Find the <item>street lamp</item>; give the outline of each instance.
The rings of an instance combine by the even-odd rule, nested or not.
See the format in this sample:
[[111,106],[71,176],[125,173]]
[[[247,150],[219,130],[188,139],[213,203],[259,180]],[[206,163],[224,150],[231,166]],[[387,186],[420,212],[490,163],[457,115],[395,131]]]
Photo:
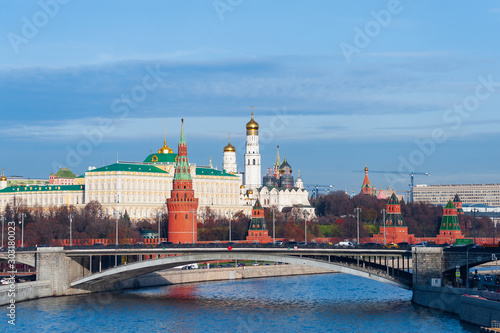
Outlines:
[[384,247],[386,244],[386,209],[382,209],[383,217],[383,229],[384,227],[383,239]]
[[466,275],[466,285],[468,289],[469,287],[469,265],[468,254],[469,250],[476,247],[475,243],[472,247],[468,247],[466,251],[466,270],[467,268]]
[[229,242],[231,242],[231,228],[232,216],[231,212],[229,212]]
[[273,207],[272,211],[273,215],[273,244],[277,243],[276,242],[275,237],[275,210]]
[[305,234],[305,238],[304,240],[306,244],[307,242],[307,219],[309,215],[309,212],[305,211],[304,214],[304,228]]
[[355,210],[357,214],[357,245],[361,244],[360,243],[359,236],[359,213],[361,210],[361,208],[355,208]]
[[120,212],[116,211],[115,220],[116,224],[115,228],[116,232],[116,239],[115,244],[117,247],[119,242],[118,237],[118,219],[119,213]]
[[161,212],[158,211],[157,213],[158,223],[158,238],[157,236],[158,240],[157,242],[158,246],[160,244],[161,234],[161,230],[160,225],[161,221],[160,216],[161,216]]
[[3,214],[2,219],[2,234],[1,247],[3,250],[4,244],[4,221],[5,217]]
[[477,209],[474,208],[473,211],[473,233],[474,245],[476,245],[476,215]]
[[193,228],[193,235],[192,244],[195,244],[195,229],[194,214],[195,210],[190,211],[192,212]]
[[69,224],[70,238],[70,248],[72,245],[72,214],[70,214],[69,216],[70,226]]
[[22,240],[21,247],[24,248],[24,221],[25,213],[21,213],[21,218],[22,234]]

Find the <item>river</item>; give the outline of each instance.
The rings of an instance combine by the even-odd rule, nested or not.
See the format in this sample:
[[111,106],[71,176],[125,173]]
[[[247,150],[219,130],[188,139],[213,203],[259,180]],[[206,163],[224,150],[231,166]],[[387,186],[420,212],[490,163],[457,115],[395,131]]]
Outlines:
[[118,293],[106,293],[66,297],[49,298],[17,303],[16,326],[7,325],[7,316],[2,316],[4,323],[0,324],[0,332],[223,332],[461,332],[479,332],[479,327],[460,322],[456,316],[411,304],[411,292],[385,284],[345,274],[316,275],[244,280],[177,285],[125,291]]

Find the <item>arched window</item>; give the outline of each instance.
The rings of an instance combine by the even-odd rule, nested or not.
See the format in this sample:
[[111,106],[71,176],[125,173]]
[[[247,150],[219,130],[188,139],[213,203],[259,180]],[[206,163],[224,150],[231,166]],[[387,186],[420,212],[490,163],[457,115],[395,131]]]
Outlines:
[[188,214],[185,214],[185,218],[187,221],[188,218]]
[[254,158],[253,161],[253,165],[257,164],[256,163]]

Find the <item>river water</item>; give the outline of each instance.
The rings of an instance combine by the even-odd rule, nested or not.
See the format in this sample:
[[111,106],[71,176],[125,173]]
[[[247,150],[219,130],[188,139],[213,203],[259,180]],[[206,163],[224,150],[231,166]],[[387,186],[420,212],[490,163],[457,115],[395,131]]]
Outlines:
[[271,278],[177,285],[125,291],[120,293],[106,293],[78,296],[41,299],[17,304],[16,326],[7,325],[7,317],[3,315],[0,332],[239,332],[459,332],[479,332],[479,327],[463,323],[455,316],[411,304],[411,292],[385,284],[345,274],[318,275]]

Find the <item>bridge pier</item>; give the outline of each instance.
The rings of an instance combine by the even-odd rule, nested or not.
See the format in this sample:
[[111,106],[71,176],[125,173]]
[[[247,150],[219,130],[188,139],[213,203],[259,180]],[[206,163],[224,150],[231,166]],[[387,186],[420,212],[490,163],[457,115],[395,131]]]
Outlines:
[[432,279],[437,278],[442,280],[443,270],[443,248],[439,247],[415,247],[412,249],[413,273],[413,286],[422,285],[430,286]]
[[36,264],[37,281],[50,281],[50,283],[53,295],[61,295],[78,294],[86,291],[72,288],[71,290],[69,287],[70,282],[74,280],[91,274],[91,270],[85,267],[91,267],[92,261],[85,258],[81,258],[81,262],[78,262],[74,259],[67,256],[64,252],[63,247],[38,247],[36,254]]

